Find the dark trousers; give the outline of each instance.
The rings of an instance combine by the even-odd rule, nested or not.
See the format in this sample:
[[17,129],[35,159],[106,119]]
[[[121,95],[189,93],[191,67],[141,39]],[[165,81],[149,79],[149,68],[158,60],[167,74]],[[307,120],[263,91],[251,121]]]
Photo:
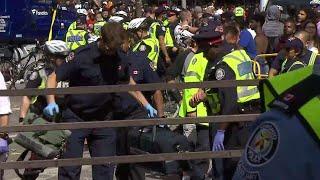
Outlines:
[[[239,123],[231,123],[227,129],[225,133],[224,146],[226,150],[239,150],[244,148],[245,147],[250,135],[250,126],[253,124],[250,122],[241,122]],[[227,159],[222,159],[222,168],[218,168],[219,170],[218,169],[217,171],[217,167],[213,168],[213,173],[217,179],[232,180],[235,171],[237,167],[238,162],[241,158],[225,158]],[[254,105],[249,105],[242,108],[241,107],[242,111],[239,111],[239,114],[251,114],[260,113],[260,108],[259,104],[252,104]],[[217,161],[213,160],[213,162],[219,162],[220,160]]]
[[[144,180],[145,178],[145,170],[137,165],[138,164],[118,164],[116,170],[116,178],[119,180]],[[117,155],[129,155],[130,153],[130,148],[128,134],[129,130],[133,128],[127,127],[123,127],[125,128],[118,128],[117,131]],[[123,120],[138,119],[146,119],[148,118],[147,113],[143,108],[138,107],[137,109],[133,111],[128,114],[122,113],[116,113],[115,115],[115,119]]]
[[[71,158],[81,158],[83,155],[84,142],[86,138],[87,139],[89,150],[91,157],[97,157],[114,156],[116,153],[116,133],[115,129],[111,128],[103,128],[99,129],[83,129],[73,130],[67,141],[66,148],[63,157],[64,159]],[[112,180],[114,171],[114,165],[102,164],[104,165],[92,165],[92,180]],[[67,166],[65,167],[60,167],[58,172],[59,180],[80,180],[81,166]],[[85,121],[81,119],[70,110],[68,109],[62,113],[62,118],[64,122],[82,122]]]

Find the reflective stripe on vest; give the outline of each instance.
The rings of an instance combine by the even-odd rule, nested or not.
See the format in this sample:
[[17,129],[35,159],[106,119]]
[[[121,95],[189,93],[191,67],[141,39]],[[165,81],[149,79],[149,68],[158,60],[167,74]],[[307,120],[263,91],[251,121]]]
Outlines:
[[[296,65],[302,65],[304,68],[306,65],[300,61],[295,61],[288,69],[286,72],[290,72],[292,68]],[[285,66],[287,62],[287,58],[282,64],[281,69],[281,73],[284,73],[285,69]]]
[[312,52],[308,65],[314,65],[317,57],[318,53],[314,52]]
[[67,45],[69,48],[69,49],[73,51],[74,50],[81,46],[83,46],[87,44],[87,43],[85,39],[86,31],[82,30],[70,30],[72,31],[68,31],[66,37],[66,41]]
[[188,67],[190,63],[190,62],[194,56],[195,54],[191,51],[187,56],[185,60],[183,68],[181,74],[182,78],[186,75]]
[[150,47],[151,49],[151,50],[148,55],[148,59],[152,62],[155,69],[157,69],[157,65],[159,56],[159,41],[155,38],[149,38],[145,39],[139,42],[133,49],[134,52],[138,50],[142,42],[146,45]]
[[[249,56],[248,56],[244,50],[236,50],[225,56],[224,57],[222,61],[226,63],[234,72],[236,76],[236,80],[251,80],[255,79],[252,68],[252,63]],[[243,103],[248,102],[252,100],[259,99],[260,97],[257,86],[237,86],[238,103]]]
[[[38,72],[41,78],[41,83],[38,87],[38,89],[45,89],[46,87],[47,75],[44,69],[44,68],[38,71]],[[32,96],[31,103],[32,104],[34,104],[37,100],[38,96],[34,96],[33,98]]]
[[165,39],[164,39],[166,47],[174,47],[174,42],[170,32],[170,28],[166,27],[168,28],[166,28]]
[[94,32],[95,35],[100,36],[101,34],[101,28],[107,23],[105,21],[102,21],[95,23],[93,28]]
[[157,38],[156,32],[157,28],[157,26],[160,26],[160,23],[158,22],[154,22],[150,25],[149,32],[151,38]]

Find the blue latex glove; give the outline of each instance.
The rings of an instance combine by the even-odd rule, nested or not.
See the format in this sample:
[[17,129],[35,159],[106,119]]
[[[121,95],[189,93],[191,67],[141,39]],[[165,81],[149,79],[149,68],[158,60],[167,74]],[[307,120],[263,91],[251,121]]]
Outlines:
[[58,105],[54,102],[49,104],[44,108],[43,112],[46,116],[51,117],[58,113],[59,113],[59,109]]
[[145,107],[145,109],[146,109],[148,113],[148,117],[151,118],[153,118],[157,116],[157,110],[156,110],[149,104],[148,103]]
[[217,130],[217,132],[214,138],[213,147],[212,146],[212,151],[223,151],[224,149],[224,144],[223,146],[224,138],[225,134],[224,136],[225,131],[223,130]]
[[9,149],[7,140],[0,138],[0,154],[1,154],[9,152]]

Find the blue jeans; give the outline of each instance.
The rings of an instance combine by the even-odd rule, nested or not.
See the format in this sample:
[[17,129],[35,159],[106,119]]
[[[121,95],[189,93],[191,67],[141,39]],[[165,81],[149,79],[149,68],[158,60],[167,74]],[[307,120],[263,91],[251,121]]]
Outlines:
[[[114,156],[116,153],[116,133],[115,129],[111,128],[102,128],[98,129],[81,129],[73,130],[67,141],[65,152],[63,154],[63,159],[74,158],[81,158],[83,155],[84,142],[86,138],[87,140],[91,157],[97,157]],[[103,164],[101,165],[92,165],[92,180],[112,180],[114,172],[114,165]],[[80,180],[81,166],[67,166],[65,167],[60,167],[58,173],[59,180]],[[70,110],[68,109],[63,112],[62,116],[63,122],[85,122],[81,119]]]

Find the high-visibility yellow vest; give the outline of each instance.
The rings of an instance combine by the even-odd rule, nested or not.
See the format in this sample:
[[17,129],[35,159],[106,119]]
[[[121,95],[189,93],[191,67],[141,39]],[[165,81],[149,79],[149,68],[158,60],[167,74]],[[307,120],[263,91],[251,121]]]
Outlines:
[[264,112],[268,110],[276,103],[281,104],[278,102],[281,102],[289,113],[293,113],[299,117],[301,123],[303,123],[312,137],[317,141],[320,142],[320,125],[319,121],[320,113],[319,109],[320,105],[320,90],[318,84],[320,84],[320,65],[312,65],[297,70],[279,75],[269,79],[265,79],[260,85],[261,94],[263,94],[262,100]]
[[[255,79],[252,67],[252,62],[250,58],[246,53],[244,50],[236,50],[232,52],[223,57],[223,58],[222,62],[226,63],[233,71],[235,73],[236,79],[237,80],[251,80]],[[257,86],[237,86],[237,95],[238,97],[237,102],[240,103],[244,103],[248,102],[252,100],[260,99],[260,95]]]
[[[41,68],[38,72],[41,78],[41,83],[38,87],[38,89],[45,89],[46,87],[47,75],[44,68],[42,70]],[[31,99],[31,104],[34,104],[37,100],[38,96],[33,96]]]
[[128,30],[129,26],[129,23],[131,22],[123,22],[122,25],[125,30]]
[[133,50],[134,52],[138,50],[142,44],[142,43],[150,47],[151,49],[151,50],[148,55],[148,58],[153,64],[154,69],[157,69],[157,65],[159,56],[159,49],[160,49],[159,45],[159,41],[155,38],[146,38],[141,41],[136,45],[134,46]]
[[151,38],[156,38],[157,40],[157,33],[156,35],[157,26],[160,26],[160,23],[156,21],[154,22],[150,25],[149,32]]
[[68,26],[68,31],[70,31],[76,29],[76,26],[77,24],[75,20],[72,24],[70,24],[69,28]]
[[[191,60],[184,77],[184,81],[185,83],[196,82],[203,82],[205,74],[208,61],[203,55],[203,53],[197,53],[199,54],[195,54]],[[193,96],[194,95],[198,92],[199,88],[191,88],[189,89],[184,89],[183,92],[183,99],[180,107],[179,116],[182,117],[186,117],[187,113],[197,112],[196,113],[198,118],[199,117],[203,117],[207,116],[207,111],[206,106],[202,103],[198,104],[196,108],[192,108],[189,104],[190,101]],[[200,123],[203,125],[207,126],[210,124],[206,123]]]
[[[310,57],[309,62],[308,64],[304,64],[304,63],[300,61],[296,61],[288,68],[287,72],[291,71],[292,68],[296,65],[302,65],[304,67],[308,65],[314,65],[317,57],[318,53],[314,52],[313,51]],[[281,69],[281,73],[284,73],[286,62],[287,64],[287,58],[282,64]]]
[[170,32],[170,28],[168,27],[167,26],[166,30],[164,42],[165,42],[166,47],[174,47],[174,42],[172,36]]
[[65,40],[69,49],[72,51],[73,51],[78,48],[78,47],[83,46],[87,44],[87,42],[85,38],[85,35],[88,33],[84,30],[70,30],[72,31],[68,31],[66,35],[66,40]]
[[93,27],[94,34],[97,36],[101,36],[101,28],[107,23],[105,21],[101,21],[96,23],[95,23]]

